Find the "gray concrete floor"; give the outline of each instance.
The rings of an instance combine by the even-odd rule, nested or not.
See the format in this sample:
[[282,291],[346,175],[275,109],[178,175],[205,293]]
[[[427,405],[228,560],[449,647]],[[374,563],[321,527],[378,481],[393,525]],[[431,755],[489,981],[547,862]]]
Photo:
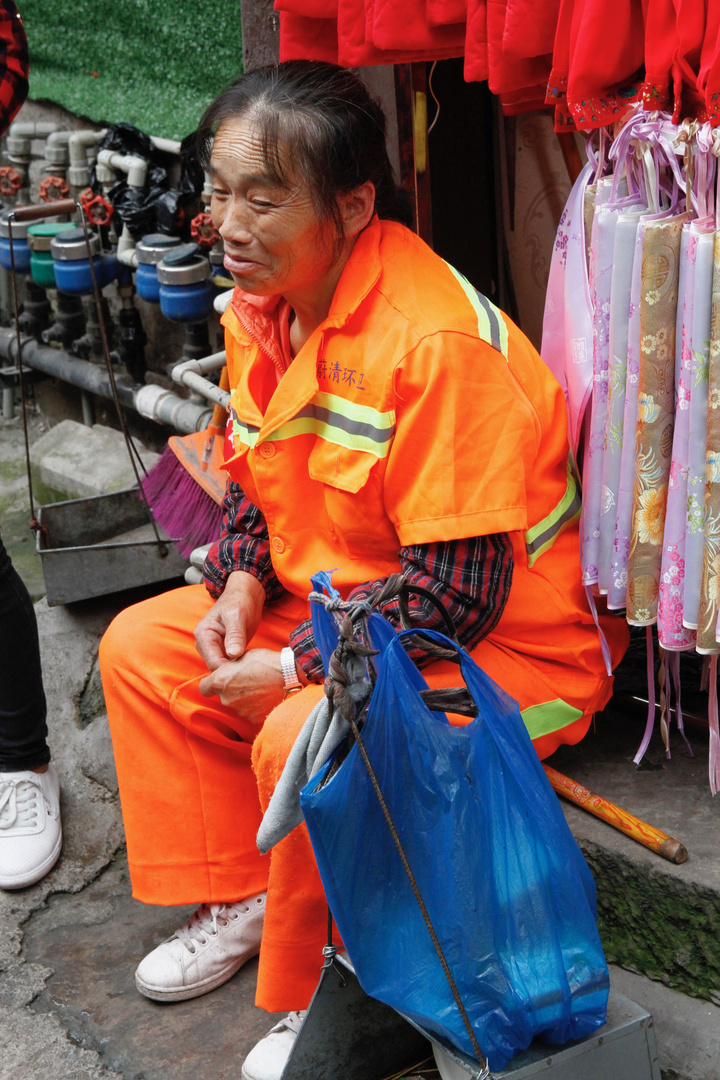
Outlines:
[[[242,1057],[275,1020],[253,1006],[256,963],[251,961],[227,986],[197,1001],[162,1007],[137,995],[132,974],[139,959],[182,921],[187,909],[152,909],[131,899],[123,832],[104,703],[97,686],[96,651],[102,631],[127,595],[50,609],[42,599],[37,605],[53,755],[61,780],[65,839],[61,860],[46,880],[18,893],[0,892],[0,1080],[74,1080],[116,1077],[120,1080],[217,1080],[239,1077]],[[639,718],[616,714],[598,722],[598,730],[579,746],[562,750],[551,764],[675,836],[687,846],[691,857],[683,867],[666,863],[577,808],[566,807],[568,821],[590,859],[613,859],[614,872],[646,881],[666,895],[681,889],[679,908],[644,912],[659,947],[678,933],[682,906],[691,922],[710,918],[720,896],[720,872],[716,859],[720,805],[708,792],[706,735],[695,736],[696,758],[686,758],[677,739],[670,762],[655,741],[643,771],[630,764],[643,728]],[[614,964],[611,983],[654,1014],[664,1080],[716,1080],[720,1074],[720,1008],[672,988],[683,979],[682,957],[677,965],[661,963],[652,980]],[[24,514],[19,421],[8,421],[0,429],[0,526],[5,540],[9,514]],[[36,596],[42,588],[41,571],[19,525],[8,532],[10,551]]]

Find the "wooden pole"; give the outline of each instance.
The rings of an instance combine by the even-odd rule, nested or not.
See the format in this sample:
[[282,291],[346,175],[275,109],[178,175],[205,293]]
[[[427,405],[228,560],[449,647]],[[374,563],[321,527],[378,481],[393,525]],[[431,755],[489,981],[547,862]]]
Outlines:
[[552,786],[556,793],[586,810],[644,846],[676,864],[683,864],[689,857],[686,848],[678,841],[593,792],[547,765],[542,765]]

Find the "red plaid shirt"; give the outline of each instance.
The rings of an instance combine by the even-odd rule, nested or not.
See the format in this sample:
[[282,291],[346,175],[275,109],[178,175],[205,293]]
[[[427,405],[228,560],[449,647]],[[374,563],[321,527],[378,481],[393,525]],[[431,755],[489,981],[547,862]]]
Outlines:
[[28,91],[28,46],[21,18],[12,0],[0,0],[0,134],[6,130],[26,99]]
[[[401,547],[398,554],[400,569],[410,582],[430,590],[442,603],[453,618],[461,644],[471,649],[493,629],[502,614],[511,586],[513,565],[512,544],[506,532],[460,540]],[[224,502],[224,526],[222,536],[210,550],[204,566],[205,585],[215,599],[222,593],[229,574],[237,569],[254,575],[264,587],[268,602],[278,601],[285,591],[272,566],[267,524],[262,513],[244,494],[239,485],[230,482]],[[309,619],[302,622],[291,634],[289,643],[304,674],[311,682],[322,682],[326,676]],[[409,606],[413,622],[437,630],[445,630],[441,615],[430,602],[419,597],[410,597]],[[347,599],[364,600],[382,585],[384,578],[357,586]],[[395,598],[376,608],[396,627],[400,624],[399,604]]]

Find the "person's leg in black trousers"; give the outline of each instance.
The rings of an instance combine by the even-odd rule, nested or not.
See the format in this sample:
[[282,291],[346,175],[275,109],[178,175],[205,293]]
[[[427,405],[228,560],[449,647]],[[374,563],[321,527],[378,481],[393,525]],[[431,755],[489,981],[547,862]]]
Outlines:
[[27,589],[15,570],[0,538],[0,888],[20,888],[36,882],[50,870],[59,855],[61,844],[58,783],[47,743],[46,706],[43,686],[36,617]]

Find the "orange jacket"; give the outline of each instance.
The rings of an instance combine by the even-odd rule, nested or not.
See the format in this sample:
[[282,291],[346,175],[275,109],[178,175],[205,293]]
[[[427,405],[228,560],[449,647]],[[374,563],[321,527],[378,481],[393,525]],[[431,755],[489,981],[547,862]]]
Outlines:
[[374,220],[359,237],[338,284],[328,317],[313,333],[278,384],[267,312],[276,300],[250,305],[238,291],[225,315],[234,453],[226,467],[267,518],[274,569],[286,589],[300,597],[308,596],[311,573],[334,569],[333,582],[342,594],[363,582],[398,570],[398,547],[500,532],[512,534],[515,565],[510,598],[491,639],[552,672],[562,667],[559,692],[578,667],[603,679],[604,664],[581,584],[577,526],[581,500],[568,461],[566,410],[561,388],[524,335],[414,234],[397,223]]

